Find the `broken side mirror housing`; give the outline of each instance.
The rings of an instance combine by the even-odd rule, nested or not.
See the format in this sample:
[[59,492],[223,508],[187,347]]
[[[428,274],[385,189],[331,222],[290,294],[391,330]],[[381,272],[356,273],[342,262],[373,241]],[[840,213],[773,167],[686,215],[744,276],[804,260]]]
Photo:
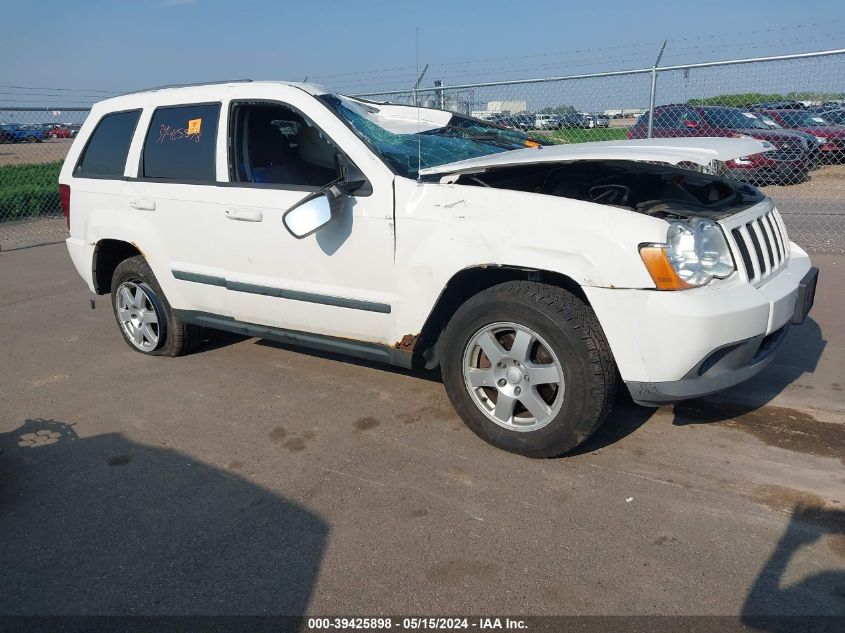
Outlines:
[[339,163],[339,169],[341,174],[341,178],[337,185],[338,190],[344,195],[367,196],[371,195],[373,191],[371,184],[361,170],[353,163],[347,159],[342,159]]

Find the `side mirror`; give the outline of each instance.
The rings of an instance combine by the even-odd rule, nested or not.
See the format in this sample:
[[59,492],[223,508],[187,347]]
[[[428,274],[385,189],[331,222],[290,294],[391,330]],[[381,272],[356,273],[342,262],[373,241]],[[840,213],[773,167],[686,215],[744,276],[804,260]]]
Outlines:
[[372,187],[366,177],[355,164],[345,158],[339,161],[338,167],[342,175],[340,180],[336,184],[337,190],[340,194],[344,195],[367,196],[372,194]]
[[332,220],[331,201],[329,195],[322,192],[308,197],[302,202],[285,212],[282,219],[286,229],[297,239],[301,239],[307,237],[326,225]]

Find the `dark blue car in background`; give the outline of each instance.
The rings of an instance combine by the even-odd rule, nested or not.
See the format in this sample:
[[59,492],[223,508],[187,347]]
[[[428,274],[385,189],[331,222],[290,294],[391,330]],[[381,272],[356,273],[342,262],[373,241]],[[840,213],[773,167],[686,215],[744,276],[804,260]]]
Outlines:
[[42,130],[15,124],[4,124],[0,126],[0,142],[5,143],[34,142],[42,142],[44,138],[44,134]]

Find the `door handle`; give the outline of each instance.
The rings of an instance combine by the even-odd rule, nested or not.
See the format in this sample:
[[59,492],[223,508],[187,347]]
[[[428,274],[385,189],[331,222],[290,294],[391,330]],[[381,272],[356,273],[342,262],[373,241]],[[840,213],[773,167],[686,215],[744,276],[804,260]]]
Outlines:
[[233,220],[253,222],[261,222],[263,218],[263,213],[259,210],[253,210],[233,208],[230,207],[225,210],[225,215],[228,219]]
[[137,210],[147,210],[152,211],[156,209],[156,205],[154,200],[146,199],[132,199],[129,203],[130,207]]

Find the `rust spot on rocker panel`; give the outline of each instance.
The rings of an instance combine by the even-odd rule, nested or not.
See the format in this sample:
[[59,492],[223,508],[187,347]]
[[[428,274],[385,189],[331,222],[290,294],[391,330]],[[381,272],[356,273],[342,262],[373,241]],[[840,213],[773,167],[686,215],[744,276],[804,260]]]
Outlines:
[[402,339],[393,345],[394,349],[402,350],[407,351],[413,351],[415,348],[418,341],[419,335],[417,334],[415,335],[407,334],[402,337]]

